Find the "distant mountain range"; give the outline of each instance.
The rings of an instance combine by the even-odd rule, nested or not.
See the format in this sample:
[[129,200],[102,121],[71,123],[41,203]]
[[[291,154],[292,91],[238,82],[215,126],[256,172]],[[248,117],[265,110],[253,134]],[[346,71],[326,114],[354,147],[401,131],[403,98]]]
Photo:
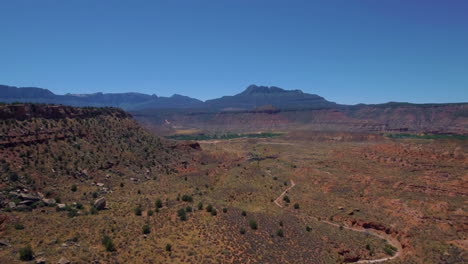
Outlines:
[[328,101],[318,95],[305,93],[299,90],[286,90],[276,87],[271,87],[251,85],[243,92],[233,96],[226,96],[204,102],[200,100],[176,94],[170,97],[160,97],[156,95],[150,95],[138,93],[113,93],[73,94],[57,95],[46,89],[30,87],[17,87],[0,85],[0,101],[8,103],[15,102],[47,103],[54,104],[60,104],[74,106],[91,106],[95,107],[104,106],[118,107],[128,111],[146,109],[201,109],[224,110],[250,110],[269,105],[281,109],[316,109],[337,107],[340,105]]
[[121,108],[131,113],[137,120],[160,133],[174,133],[178,131],[195,129],[207,132],[234,131],[269,131],[299,129],[330,131],[356,131],[389,132],[396,131],[450,133],[464,134],[468,132],[468,103],[434,104],[389,103],[368,105],[364,104],[352,105],[343,105],[328,101],[319,95],[305,93],[299,90],[286,90],[276,87],[271,87],[251,85],[239,94],[204,101],[180,95],[174,95],[170,97],[163,97],[138,93],[113,93],[73,94],[57,95],[46,89],[30,87],[19,88],[10,86],[0,85],[0,101],[5,103],[20,102],[59,104],[72,106],[113,107]]
[[57,95],[46,89],[31,87],[17,87],[0,85],[0,102],[10,103],[15,102],[45,103],[50,104],[60,104],[72,106],[83,106],[102,107],[106,106],[117,107],[127,110],[148,109],[175,108],[199,108],[203,106],[203,102],[193,98],[176,94],[170,97],[161,97],[154,95],[150,95],[138,93],[113,93],[73,94]]

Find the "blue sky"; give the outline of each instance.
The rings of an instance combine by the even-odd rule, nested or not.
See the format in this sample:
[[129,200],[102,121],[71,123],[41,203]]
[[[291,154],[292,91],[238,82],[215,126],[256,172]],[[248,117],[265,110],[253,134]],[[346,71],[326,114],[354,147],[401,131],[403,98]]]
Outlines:
[[0,84],[43,87],[57,93],[127,92],[131,91],[168,96],[177,93],[205,100],[241,92],[248,84],[271,85],[318,94],[332,101],[349,104],[360,103],[378,103],[390,101],[429,102],[468,102],[468,1],[462,0],[435,1],[431,0],[302,0],[150,0],[146,1],[90,0],[2,0],[0,4]]

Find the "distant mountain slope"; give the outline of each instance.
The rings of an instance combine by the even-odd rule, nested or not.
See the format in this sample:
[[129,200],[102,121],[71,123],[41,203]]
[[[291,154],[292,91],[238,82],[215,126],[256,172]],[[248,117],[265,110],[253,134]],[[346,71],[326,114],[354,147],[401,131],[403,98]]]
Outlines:
[[60,104],[72,106],[114,107],[118,107],[127,110],[147,109],[170,108],[197,108],[203,105],[202,101],[189,97],[178,95],[174,95],[170,97],[159,97],[155,95],[150,95],[138,93],[116,93],[106,94],[102,93],[86,94],[76,94],[56,95],[47,89],[30,87],[26,88],[22,88],[0,85],[0,101],[5,103],[20,102],[39,103]]
[[271,87],[251,85],[243,92],[233,96],[228,96],[203,102],[193,98],[176,94],[170,97],[159,97],[155,95],[150,95],[138,93],[110,93],[76,94],[56,95],[46,89],[40,88],[22,88],[0,85],[0,101],[8,103],[17,102],[49,103],[76,106],[111,107],[118,107],[128,110],[155,109],[208,109],[216,111],[222,110],[226,111],[231,110],[250,110],[268,105],[272,106],[279,109],[318,109],[339,107],[340,105],[328,101],[317,95],[304,93],[299,90],[286,90],[276,87]]
[[220,98],[206,101],[205,103],[208,108],[221,109],[234,109],[249,110],[267,105],[271,105],[277,108],[284,109],[314,109],[338,107],[337,103],[330,102],[317,95],[304,93],[299,90],[285,90],[274,86],[270,87],[251,85],[243,92],[233,96],[224,96]]

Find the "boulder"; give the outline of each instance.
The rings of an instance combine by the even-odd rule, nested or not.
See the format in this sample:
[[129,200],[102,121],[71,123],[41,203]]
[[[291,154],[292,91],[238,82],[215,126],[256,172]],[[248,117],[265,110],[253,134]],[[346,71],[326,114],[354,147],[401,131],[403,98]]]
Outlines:
[[52,198],[50,199],[45,198],[41,200],[47,205],[50,206],[52,206],[56,204],[56,200]]
[[26,200],[28,200],[37,201],[41,199],[37,196],[30,194],[24,193],[20,193],[19,195],[21,199]]
[[94,202],[94,207],[99,210],[101,210],[105,209],[106,205],[106,201],[104,197],[102,197],[98,199]]
[[46,263],[46,259],[41,257],[41,258],[36,259],[36,264],[45,264]]
[[57,264],[70,264],[71,262],[67,259],[63,257],[61,257],[59,261],[58,260]]
[[16,206],[15,202],[9,202],[8,205],[10,209],[15,209],[16,207]]
[[66,204],[60,203],[56,205],[58,206],[57,207],[60,209],[65,209],[66,208]]

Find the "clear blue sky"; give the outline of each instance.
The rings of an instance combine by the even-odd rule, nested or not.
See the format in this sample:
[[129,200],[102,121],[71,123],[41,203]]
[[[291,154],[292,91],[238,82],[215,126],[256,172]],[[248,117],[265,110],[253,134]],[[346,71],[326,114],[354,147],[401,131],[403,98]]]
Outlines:
[[468,102],[468,0],[322,0],[149,0],[145,1],[87,0],[1,0],[0,5],[0,84],[43,87],[57,93],[126,92],[131,91],[168,96],[176,93],[204,99],[239,93],[249,84],[271,85],[318,94],[338,103],[376,103],[392,101],[429,102]]

